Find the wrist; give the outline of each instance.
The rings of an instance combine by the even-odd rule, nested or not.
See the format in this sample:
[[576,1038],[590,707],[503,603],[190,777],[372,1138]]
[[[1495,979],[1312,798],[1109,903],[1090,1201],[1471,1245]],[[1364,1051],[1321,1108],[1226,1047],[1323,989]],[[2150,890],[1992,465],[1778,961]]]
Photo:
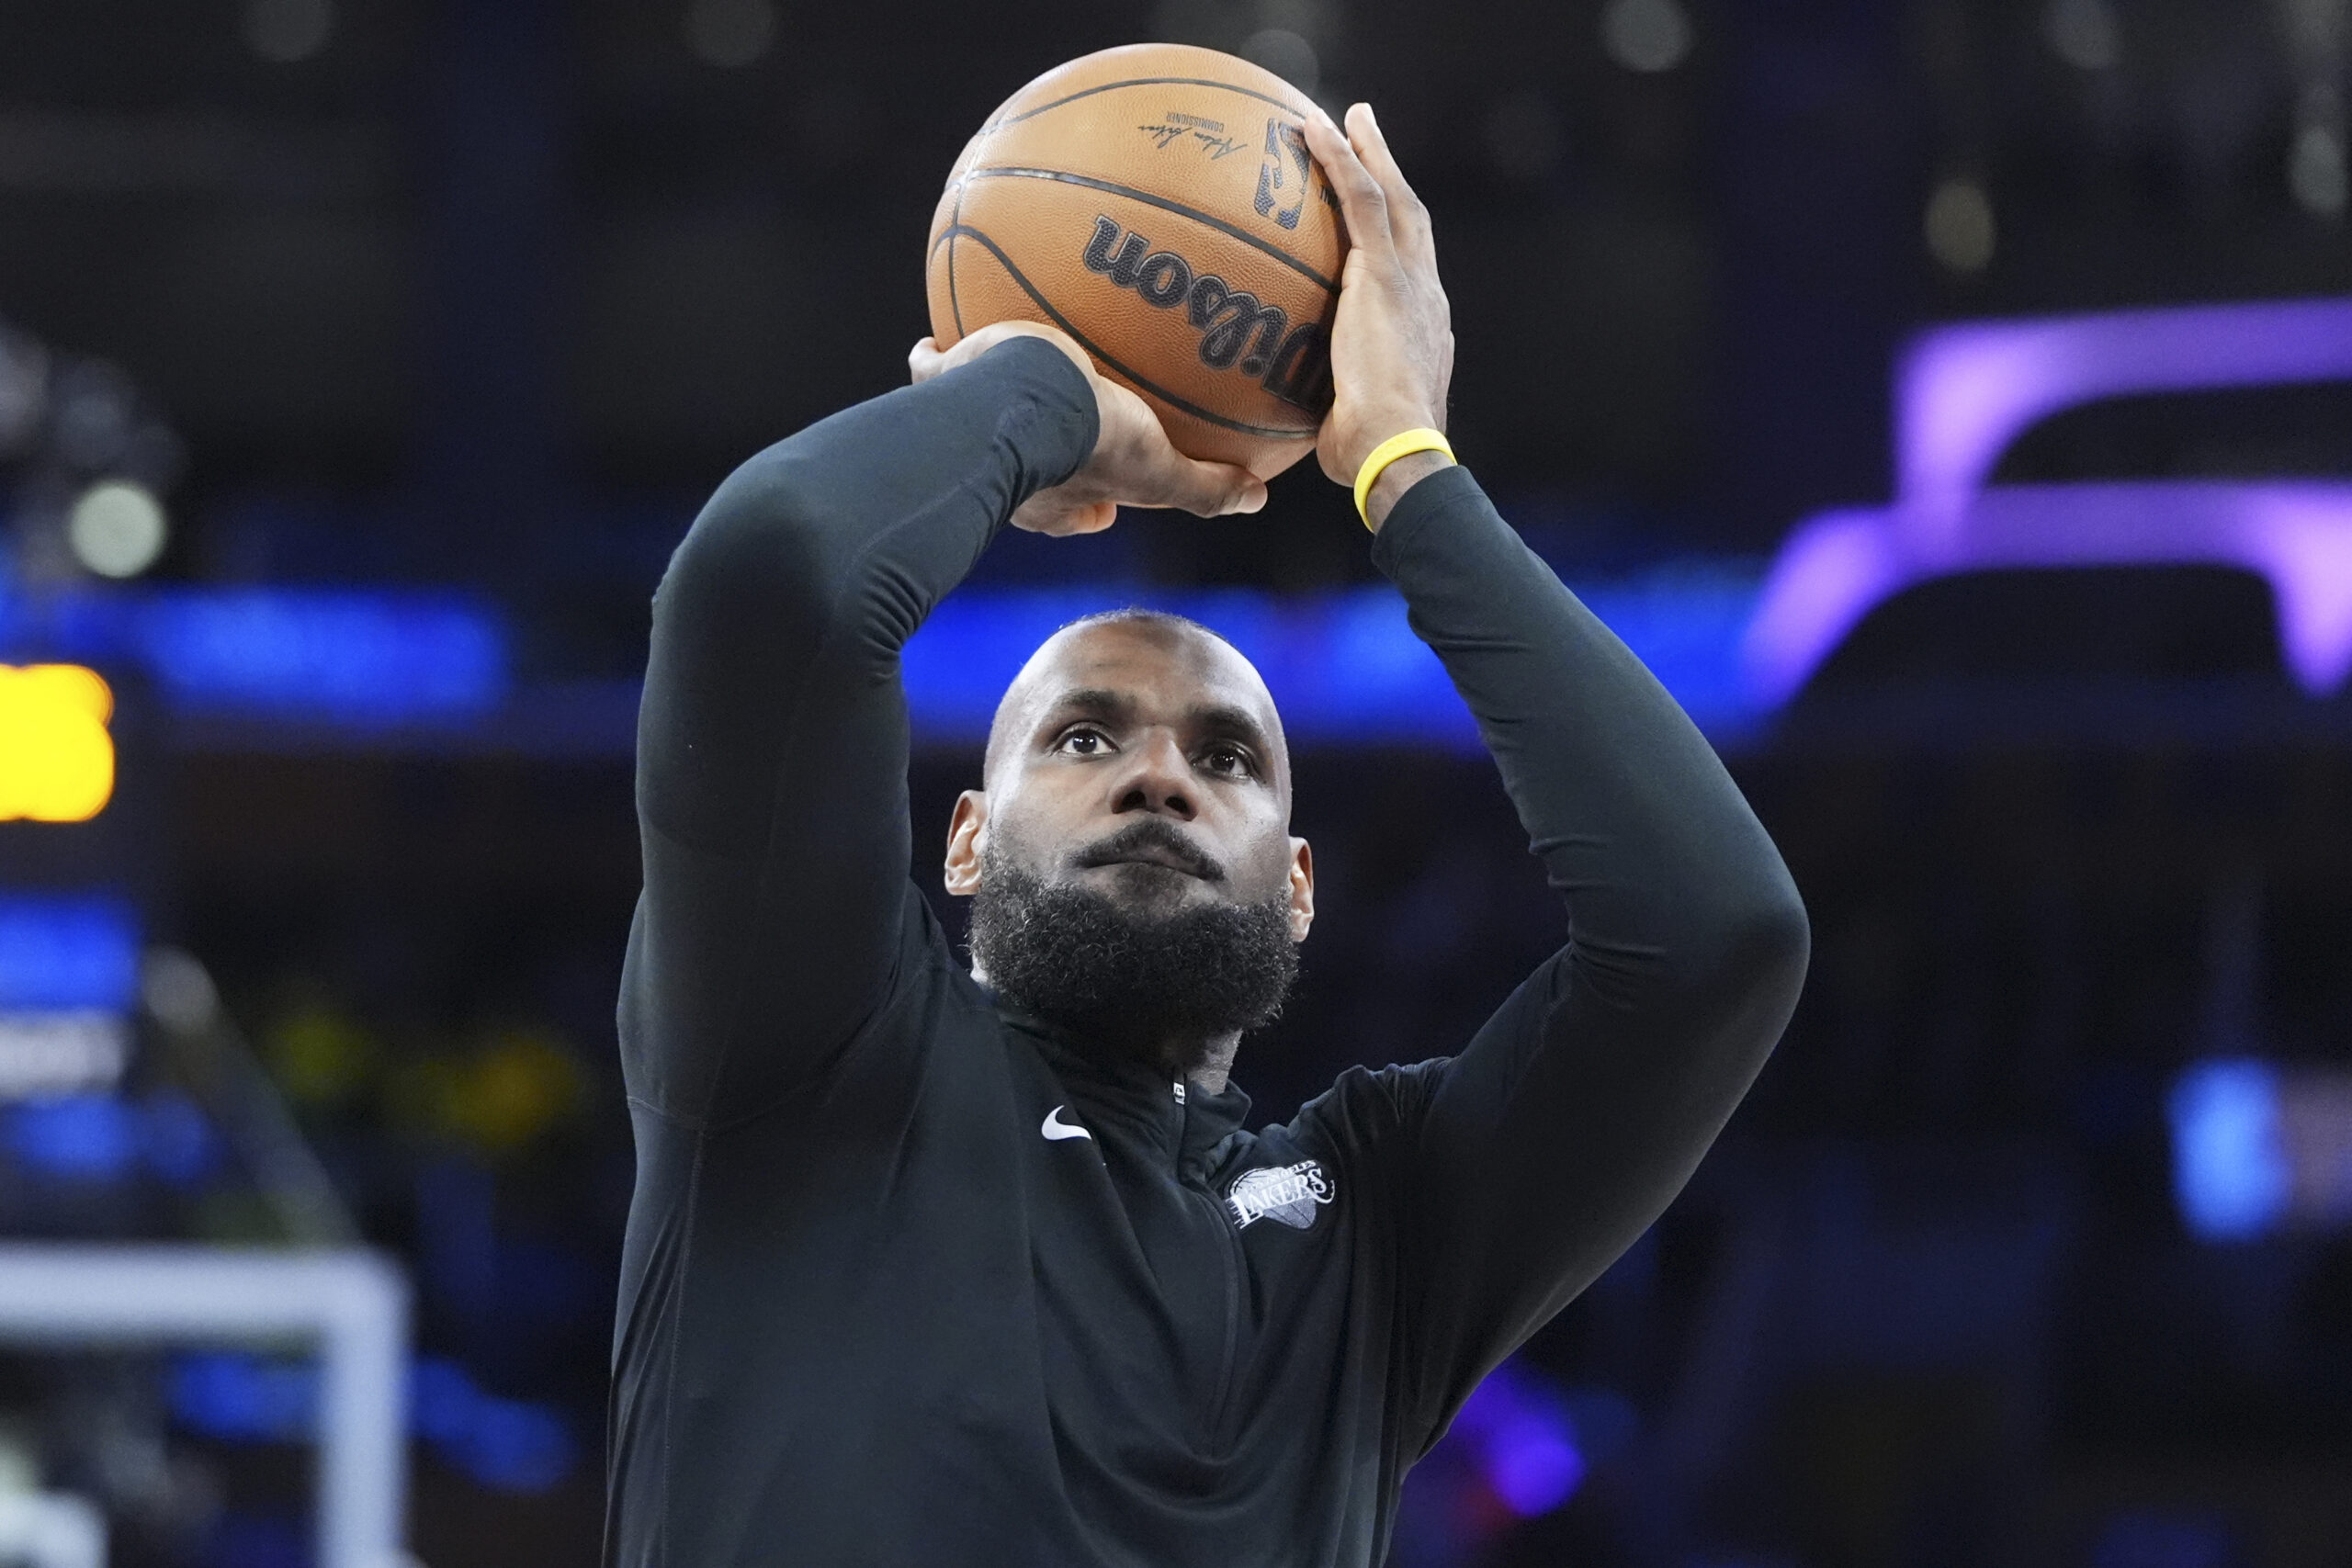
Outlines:
[[1353,430],[1362,433],[1363,439],[1350,443],[1353,449],[1349,455],[1349,472],[1353,473],[1388,439],[1411,430],[1432,429],[1442,432],[1445,424],[1442,413],[1401,407],[1382,412],[1372,416],[1352,418],[1349,422]]
[[1396,502],[1419,481],[1443,468],[1453,466],[1453,459],[1442,452],[1431,450],[1408,454],[1389,464],[1375,479],[1365,498],[1364,515],[1367,525],[1375,535]]

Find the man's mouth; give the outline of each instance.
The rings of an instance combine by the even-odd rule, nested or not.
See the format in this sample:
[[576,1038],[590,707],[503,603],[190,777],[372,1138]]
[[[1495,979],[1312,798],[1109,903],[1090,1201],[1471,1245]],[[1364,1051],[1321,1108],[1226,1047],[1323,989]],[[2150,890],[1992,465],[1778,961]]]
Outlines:
[[1217,863],[1186,840],[1176,830],[1152,823],[1139,823],[1079,853],[1078,865],[1087,869],[1117,864],[1143,864],[1159,866],[1205,881],[1223,881],[1225,873]]

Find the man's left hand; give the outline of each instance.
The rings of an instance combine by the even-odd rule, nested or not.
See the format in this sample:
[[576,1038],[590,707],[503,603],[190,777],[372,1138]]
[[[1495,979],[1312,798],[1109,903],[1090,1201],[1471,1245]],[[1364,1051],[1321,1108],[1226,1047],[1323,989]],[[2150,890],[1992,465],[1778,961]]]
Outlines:
[[1121,506],[1181,509],[1205,517],[1260,511],[1266,502],[1265,484],[1243,468],[1190,458],[1175,450],[1158,417],[1138,395],[1099,373],[1089,355],[1067,333],[1037,322],[1002,321],[980,328],[943,352],[930,336],[917,342],[910,355],[910,378],[920,384],[1019,336],[1034,336],[1053,344],[1082,371],[1097,401],[1098,434],[1094,447],[1080,468],[1060,484],[1035,493],[1009,519],[1016,528],[1057,536],[1098,532],[1114,525]]
[[[1359,103],[1348,110],[1345,131],[1317,112],[1306,120],[1307,142],[1340,202],[1350,238],[1331,346],[1334,401],[1318,435],[1317,457],[1327,477],[1352,488],[1363,462],[1381,443],[1408,430],[1427,427],[1442,431],[1453,352],[1449,306],[1438,276],[1429,212],[1404,179],[1368,105]],[[1370,496],[1366,519],[1376,530],[1393,502],[1411,482],[1446,461],[1442,454],[1423,453],[1401,458],[1386,470]]]

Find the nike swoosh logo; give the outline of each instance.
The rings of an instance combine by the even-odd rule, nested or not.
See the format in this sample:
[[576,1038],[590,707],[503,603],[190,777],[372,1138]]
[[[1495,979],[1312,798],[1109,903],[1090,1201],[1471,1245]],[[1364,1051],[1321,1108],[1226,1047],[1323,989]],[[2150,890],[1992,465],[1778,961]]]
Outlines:
[[1075,1138],[1091,1139],[1091,1134],[1085,1128],[1058,1120],[1064,1106],[1057,1105],[1046,1115],[1041,1128],[1044,1137],[1048,1140],[1062,1140]]

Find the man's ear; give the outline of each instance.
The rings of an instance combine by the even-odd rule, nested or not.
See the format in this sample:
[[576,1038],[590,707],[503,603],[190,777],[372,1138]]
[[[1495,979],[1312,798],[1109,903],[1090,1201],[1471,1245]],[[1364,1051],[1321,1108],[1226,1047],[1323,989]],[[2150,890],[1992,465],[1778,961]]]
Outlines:
[[1294,838],[1290,840],[1291,863],[1289,880],[1289,924],[1293,942],[1302,942],[1307,935],[1314,917],[1314,880],[1311,850],[1306,840]]
[[959,796],[951,816],[944,862],[944,886],[949,895],[967,897],[979,887],[988,814],[988,797],[983,790],[966,790]]

